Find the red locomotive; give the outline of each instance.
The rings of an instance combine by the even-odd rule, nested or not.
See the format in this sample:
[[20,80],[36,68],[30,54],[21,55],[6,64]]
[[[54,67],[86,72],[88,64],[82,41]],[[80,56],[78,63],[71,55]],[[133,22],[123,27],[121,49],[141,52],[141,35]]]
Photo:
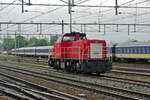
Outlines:
[[99,74],[102,73],[106,73],[104,72],[109,71],[112,69],[112,65],[106,57],[107,52],[106,49],[106,42],[103,40],[89,40],[86,38],[86,34],[82,33],[73,32],[71,33],[62,34],[54,44],[53,53],[52,57],[50,57],[49,62],[49,64],[50,66],[55,68],[56,69],[61,69],[68,72],[76,72],[93,73]]

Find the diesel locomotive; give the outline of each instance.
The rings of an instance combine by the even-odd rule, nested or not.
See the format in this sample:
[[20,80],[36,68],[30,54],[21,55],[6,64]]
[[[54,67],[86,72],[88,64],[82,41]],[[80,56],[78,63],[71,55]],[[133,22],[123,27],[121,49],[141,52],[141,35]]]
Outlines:
[[104,73],[111,70],[112,69],[112,65],[110,61],[107,58],[106,44],[105,40],[89,40],[86,38],[86,34],[82,33],[74,32],[71,33],[68,33],[60,35],[60,36],[57,41],[57,42],[54,43],[52,57],[51,55],[48,62],[49,66],[50,66],[58,70],[62,69],[61,70],[69,72],[77,72],[92,73],[96,73],[98,76],[100,73]]
[[82,33],[74,32],[71,33],[61,34],[57,41],[58,42],[55,42],[53,46],[48,46],[32,47],[28,47],[12,49],[11,51],[13,55],[22,56],[39,57],[43,57],[48,58],[48,64],[49,66],[55,68],[53,69],[62,70],[68,72],[77,72],[92,73],[96,73],[98,76],[100,73],[104,73],[111,70],[112,69],[112,65],[110,61],[107,57],[106,44],[105,40],[89,40],[86,38],[86,34]]

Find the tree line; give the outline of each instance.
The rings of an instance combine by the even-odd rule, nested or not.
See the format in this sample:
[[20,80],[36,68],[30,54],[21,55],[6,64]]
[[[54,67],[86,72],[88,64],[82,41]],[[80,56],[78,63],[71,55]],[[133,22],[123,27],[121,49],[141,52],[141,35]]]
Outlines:
[[16,47],[17,48],[25,47],[40,46],[48,46],[53,45],[53,44],[57,39],[59,37],[55,36],[51,36],[51,38],[49,42],[47,39],[37,39],[36,37],[32,37],[28,40],[24,37],[20,35],[15,38],[17,39],[9,38],[4,39],[3,43],[0,44],[2,47],[3,45],[3,49],[6,50],[10,50]]

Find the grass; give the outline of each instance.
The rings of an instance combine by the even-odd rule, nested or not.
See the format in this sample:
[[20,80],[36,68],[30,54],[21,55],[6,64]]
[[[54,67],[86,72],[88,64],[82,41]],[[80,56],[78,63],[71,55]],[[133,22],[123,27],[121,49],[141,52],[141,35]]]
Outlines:
[[12,55],[2,54],[0,54],[0,57],[7,57],[14,58],[16,56]]
[[64,87],[59,87],[58,89],[62,91],[66,91],[68,90]]
[[4,54],[0,54],[0,57],[8,57],[8,55]]

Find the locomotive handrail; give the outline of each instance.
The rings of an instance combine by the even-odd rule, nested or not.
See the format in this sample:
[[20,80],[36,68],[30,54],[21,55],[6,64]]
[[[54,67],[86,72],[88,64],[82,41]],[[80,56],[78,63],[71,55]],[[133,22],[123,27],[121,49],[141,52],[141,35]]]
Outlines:
[[[90,47],[85,47],[83,51],[81,51],[82,49],[78,46],[74,46],[76,47],[61,47],[61,52],[57,53],[59,52],[54,52],[54,55],[60,56],[59,55],[64,59],[74,59],[74,56],[76,56],[76,59],[80,59],[82,62],[83,58],[84,60],[86,56],[87,57],[90,58],[87,56],[91,56],[90,55],[89,51],[93,53],[98,50],[90,50]],[[102,58],[106,56],[105,55],[107,54],[103,53],[107,51],[107,49],[104,49],[104,50],[100,52],[99,52],[94,53],[98,55]]]

